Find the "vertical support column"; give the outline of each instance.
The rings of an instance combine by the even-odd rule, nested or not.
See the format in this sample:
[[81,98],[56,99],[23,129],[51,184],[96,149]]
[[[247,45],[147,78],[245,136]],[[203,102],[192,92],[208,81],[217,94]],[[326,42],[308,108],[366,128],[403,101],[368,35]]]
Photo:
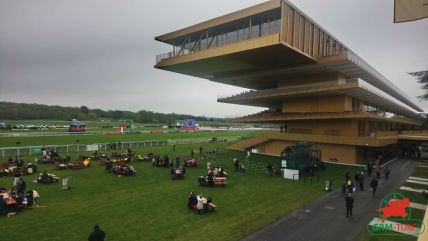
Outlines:
[[176,48],[175,43],[173,40],[173,52],[172,56],[175,57],[176,53],[176,49],[174,48]]
[[248,39],[251,39],[252,37],[252,19],[250,16],[249,21],[249,26]]

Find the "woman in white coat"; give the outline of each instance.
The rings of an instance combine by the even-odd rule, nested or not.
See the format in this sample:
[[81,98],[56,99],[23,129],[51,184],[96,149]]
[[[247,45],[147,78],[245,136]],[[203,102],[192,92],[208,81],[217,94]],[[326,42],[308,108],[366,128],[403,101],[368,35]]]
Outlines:
[[203,194],[199,195],[198,194],[197,199],[198,202],[196,208],[199,212],[203,211],[203,207],[205,199],[202,195]]

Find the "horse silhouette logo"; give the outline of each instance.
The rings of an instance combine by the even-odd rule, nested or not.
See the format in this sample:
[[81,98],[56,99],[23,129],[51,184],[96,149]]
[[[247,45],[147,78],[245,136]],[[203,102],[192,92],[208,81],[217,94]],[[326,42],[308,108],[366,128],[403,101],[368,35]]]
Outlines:
[[409,216],[409,214],[406,210],[406,208],[408,208],[410,204],[410,201],[408,197],[401,199],[396,198],[389,200],[384,200],[384,204],[385,206],[378,209],[377,212],[382,213],[382,223],[384,223],[385,218],[392,217],[398,217],[405,218]]

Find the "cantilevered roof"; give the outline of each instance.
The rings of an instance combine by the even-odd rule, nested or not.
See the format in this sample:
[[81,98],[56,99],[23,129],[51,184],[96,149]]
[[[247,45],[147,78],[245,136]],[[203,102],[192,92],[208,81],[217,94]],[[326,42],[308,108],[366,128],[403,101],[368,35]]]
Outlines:
[[318,73],[336,72],[340,72],[350,78],[360,78],[379,89],[395,98],[415,111],[422,112],[423,110],[413,102],[400,90],[396,86],[383,76],[351,52],[348,52],[347,56],[337,56],[321,58],[317,64],[310,64],[291,67],[266,70],[262,72],[258,71],[250,72],[236,76],[230,76],[218,79],[211,79],[214,81],[257,90],[269,88],[276,88],[278,81],[286,78],[290,78],[294,76],[307,75]]
[[[231,13],[202,22],[189,27],[178,30],[165,34],[155,37],[155,41],[156,40],[167,43],[171,43],[171,40],[177,38],[194,33],[212,28],[218,27],[220,25],[228,23],[239,20],[246,17],[251,16],[271,10],[281,8],[281,0],[271,0],[266,2],[253,6]],[[200,10],[203,11],[203,9]]]
[[350,96],[361,100],[374,106],[378,106],[384,108],[388,111],[401,115],[413,118],[420,118],[419,114],[401,102],[390,96],[381,90],[373,86],[361,79],[350,79],[348,80],[340,80],[295,86],[291,87],[278,88],[247,92],[233,96],[218,99],[218,102],[257,106],[262,107],[280,107],[283,100],[287,99],[317,96],[342,95]]

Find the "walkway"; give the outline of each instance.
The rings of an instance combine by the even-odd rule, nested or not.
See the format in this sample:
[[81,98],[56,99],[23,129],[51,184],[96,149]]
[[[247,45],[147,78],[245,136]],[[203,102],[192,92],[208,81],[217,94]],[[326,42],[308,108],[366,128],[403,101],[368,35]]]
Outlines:
[[[369,190],[369,185],[370,179],[365,177],[365,192],[356,191],[353,196],[355,200],[352,219],[346,219],[344,195],[339,191],[332,192],[297,210],[285,217],[240,240],[243,241],[282,241],[286,240],[295,241],[354,241],[361,232],[366,229],[368,224],[376,214],[381,199],[389,193],[399,190],[401,184],[405,182],[415,168],[417,163],[413,161],[400,159],[391,163],[389,167],[391,174],[388,180],[381,179],[379,182],[378,191],[375,198]],[[320,189],[324,183],[320,181]]]

